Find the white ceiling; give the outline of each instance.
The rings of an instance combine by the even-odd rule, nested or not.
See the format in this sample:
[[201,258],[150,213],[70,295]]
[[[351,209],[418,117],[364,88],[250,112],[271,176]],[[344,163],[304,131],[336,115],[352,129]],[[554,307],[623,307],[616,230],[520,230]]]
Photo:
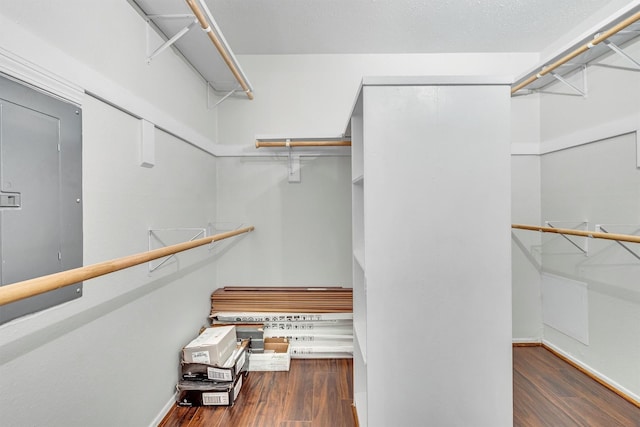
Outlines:
[[[540,52],[564,34],[601,9],[614,2],[605,0],[205,0],[235,54],[319,54],[342,53],[429,53],[452,52]],[[156,13],[185,13],[190,12],[184,0],[148,0],[137,3],[151,4]]]
[[407,53],[540,51],[567,31],[567,27],[580,22],[608,2],[601,0],[245,0],[213,0],[212,5],[214,14],[233,49],[239,54],[360,53]]
[[[595,26],[619,9],[639,1],[617,0],[204,0],[235,55],[252,54],[340,54],[482,52],[541,52],[587,23]],[[228,71],[224,77],[220,70],[225,68],[207,37],[196,27],[174,44],[217,90],[228,90],[238,85]],[[145,15],[192,14],[185,0],[127,0]],[[191,22],[193,18],[171,19],[152,19],[168,39]]]

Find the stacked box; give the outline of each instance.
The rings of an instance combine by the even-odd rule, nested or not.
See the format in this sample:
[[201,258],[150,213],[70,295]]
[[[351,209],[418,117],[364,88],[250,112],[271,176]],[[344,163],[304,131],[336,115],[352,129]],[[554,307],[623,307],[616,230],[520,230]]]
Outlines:
[[181,376],[182,380],[189,381],[230,382],[235,382],[236,378],[246,369],[247,355],[249,340],[243,340],[237,344],[236,348],[226,362],[219,365],[215,365],[200,363],[181,362]]
[[183,406],[232,406],[235,402],[242,386],[243,380],[243,376],[239,375],[234,382],[219,383],[199,381],[179,381],[177,388],[178,392],[177,399],[178,405]]
[[225,362],[234,350],[236,343],[236,336],[235,325],[213,328],[205,328],[197,338],[191,341],[188,345],[183,348],[182,361],[190,363],[202,363],[206,364],[219,365]]
[[247,352],[250,340],[243,340],[237,343],[235,325],[212,328],[205,328],[198,337],[183,348],[180,369],[181,378],[178,383],[176,401],[179,406],[231,406],[235,403],[243,383],[243,375],[246,371],[248,366]]
[[246,339],[249,340],[249,346],[248,351],[251,353],[262,353],[264,350],[264,328],[262,323],[251,323],[229,322],[211,321],[212,327],[234,325],[236,328],[236,333],[238,340],[242,340]]

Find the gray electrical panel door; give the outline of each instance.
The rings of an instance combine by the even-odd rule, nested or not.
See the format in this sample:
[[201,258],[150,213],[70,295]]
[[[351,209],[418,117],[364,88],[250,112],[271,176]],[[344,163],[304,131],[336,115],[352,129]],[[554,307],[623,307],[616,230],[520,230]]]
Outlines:
[[[0,76],[0,286],[77,267],[82,266],[81,141],[81,115],[78,107]],[[79,297],[83,291],[80,283],[0,307],[0,323]]]

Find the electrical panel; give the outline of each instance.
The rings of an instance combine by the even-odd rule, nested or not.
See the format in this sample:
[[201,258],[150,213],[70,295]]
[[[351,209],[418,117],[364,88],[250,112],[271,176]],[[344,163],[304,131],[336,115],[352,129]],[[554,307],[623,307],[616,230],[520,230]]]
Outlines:
[[[77,106],[0,75],[0,285],[5,285],[82,266],[82,143],[81,110]],[[78,283],[0,307],[0,323],[80,297],[82,293],[82,284]]]

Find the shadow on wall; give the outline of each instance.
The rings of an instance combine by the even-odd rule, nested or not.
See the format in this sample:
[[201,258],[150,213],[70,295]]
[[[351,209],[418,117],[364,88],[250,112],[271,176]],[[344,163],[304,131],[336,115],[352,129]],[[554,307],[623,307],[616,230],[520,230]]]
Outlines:
[[[130,303],[140,299],[202,268],[215,262],[224,252],[219,252],[212,257],[208,257],[187,267],[163,277],[140,286],[109,300],[57,322],[51,324],[34,332],[8,343],[0,348],[1,354],[1,363],[7,363],[65,335]],[[240,239],[234,239],[234,244]],[[231,247],[226,247],[225,251]]]

